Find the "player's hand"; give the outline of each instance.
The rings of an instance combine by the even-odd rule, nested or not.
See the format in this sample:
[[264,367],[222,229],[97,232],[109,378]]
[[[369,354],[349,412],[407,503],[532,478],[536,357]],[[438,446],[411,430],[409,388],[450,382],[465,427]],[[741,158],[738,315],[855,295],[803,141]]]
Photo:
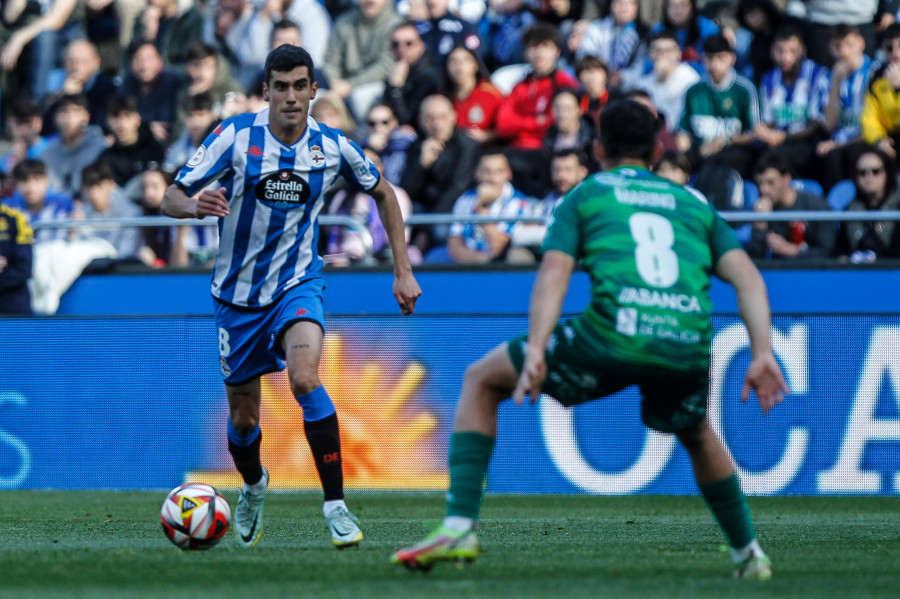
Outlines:
[[411,272],[407,274],[396,275],[393,284],[393,294],[397,301],[403,315],[409,315],[414,312],[417,300],[422,295],[422,291],[418,283]]
[[755,392],[763,413],[767,414],[774,406],[782,401],[790,392],[779,365],[773,354],[769,352],[752,360],[746,374],[740,401],[745,402],[749,399],[751,389]]
[[225,188],[220,188],[215,190],[207,189],[203,190],[200,194],[197,201],[197,218],[203,218],[206,216],[225,217],[230,214],[227,200],[225,196]]
[[530,344],[526,352],[524,365],[517,384],[512,396],[517,405],[522,405],[526,394],[530,397],[530,401],[533,405],[541,394],[542,386],[547,374],[547,370],[543,348],[533,350]]

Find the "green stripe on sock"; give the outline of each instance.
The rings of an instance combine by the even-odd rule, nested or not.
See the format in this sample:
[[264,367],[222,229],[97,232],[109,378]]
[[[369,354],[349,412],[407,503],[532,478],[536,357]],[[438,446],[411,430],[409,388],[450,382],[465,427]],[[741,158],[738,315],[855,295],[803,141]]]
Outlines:
[[473,432],[459,432],[452,435],[450,441],[449,456],[450,486],[447,499],[447,516],[458,516],[477,519],[481,504],[485,477],[495,441],[493,437]]
[[700,490],[709,507],[728,540],[731,547],[738,549],[743,548],[756,538],[756,534],[752,520],[747,499],[741,490],[737,476],[733,474],[729,477],[707,485],[701,485]]

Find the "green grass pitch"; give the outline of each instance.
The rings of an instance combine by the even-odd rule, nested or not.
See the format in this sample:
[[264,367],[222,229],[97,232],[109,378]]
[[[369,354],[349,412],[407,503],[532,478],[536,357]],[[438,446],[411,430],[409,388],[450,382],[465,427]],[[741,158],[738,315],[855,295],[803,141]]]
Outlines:
[[[536,597],[651,598],[852,597],[900,597],[900,498],[750,498],[761,540],[773,560],[774,578],[769,582],[732,581],[729,556],[721,551],[722,538],[700,497],[487,496],[479,535],[483,549],[477,563],[464,567],[439,563],[429,574],[409,572],[388,562],[395,549],[419,540],[443,514],[443,498],[436,494],[351,494],[347,501],[361,519],[366,538],[360,548],[334,551],[325,527],[319,494],[270,494],[266,499],[264,533],[255,550],[240,550],[232,533],[218,546],[207,552],[182,552],[168,542],[159,525],[158,512],[165,493],[0,491],[0,597],[30,598],[231,597],[263,599],[286,597],[337,598],[463,598],[515,599]],[[225,493],[234,508],[235,493]]]

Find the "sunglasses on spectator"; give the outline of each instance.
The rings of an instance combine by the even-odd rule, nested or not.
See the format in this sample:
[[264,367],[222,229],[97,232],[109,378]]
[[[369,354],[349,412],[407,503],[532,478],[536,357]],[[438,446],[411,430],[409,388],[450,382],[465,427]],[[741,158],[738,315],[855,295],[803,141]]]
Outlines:
[[857,169],[857,176],[873,175],[879,175],[884,172],[884,167],[879,167],[877,168],[861,168]]
[[416,40],[391,40],[391,47],[395,49],[402,47],[406,47],[408,48],[412,47],[416,44]]
[[386,119],[380,120],[367,120],[366,122],[367,126],[371,127],[375,127],[379,125],[386,126],[390,124],[392,120]]

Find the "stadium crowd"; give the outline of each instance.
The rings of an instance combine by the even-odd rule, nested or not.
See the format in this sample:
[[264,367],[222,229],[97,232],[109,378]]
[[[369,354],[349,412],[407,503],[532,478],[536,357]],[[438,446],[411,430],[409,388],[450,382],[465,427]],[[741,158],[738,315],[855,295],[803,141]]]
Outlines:
[[[0,147],[0,198],[11,215],[21,211],[16,241],[29,246],[28,224],[63,219],[117,218],[159,214],[163,191],[216,125],[232,115],[264,109],[262,64],[271,49],[287,43],[306,47],[315,61],[319,90],[310,114],[322,123],[340,129],[365,149],[395,190],[405,214],[548,218],[560,197],[600,166],[592,155],[602,110],[611,98],[626,96],[643,102],[660,116],[665,154],[656,168],[659,175],[696,186],[719,210],[896,210],[900,202],[896,163],[900,137],[900,0],[742,0],[127,0],[3,0],[0,8],[0,106],[5,135]],[[38,229],[35,248],[34,269],[65,260],[76,272],[126,261],[153,267],[209,265],[218,244],[216,226]],[[762,260],[827,258],[856,263],[900,256],[900,231],[892,221],[831,223],[794,221],[734,225],[751,255]],[[436,224],[409,228],[410,255],[413,262],[534,262],[546,227],[518,222]],[[322,214],[348,214],[372,232],[376,260],[391,260],[372,199],[337,187]],[[373,261],[354,230],[334,227],[321,234],[321,252],[333,266]],[[0,297],[20,283],[25,251],[0,247]]]

